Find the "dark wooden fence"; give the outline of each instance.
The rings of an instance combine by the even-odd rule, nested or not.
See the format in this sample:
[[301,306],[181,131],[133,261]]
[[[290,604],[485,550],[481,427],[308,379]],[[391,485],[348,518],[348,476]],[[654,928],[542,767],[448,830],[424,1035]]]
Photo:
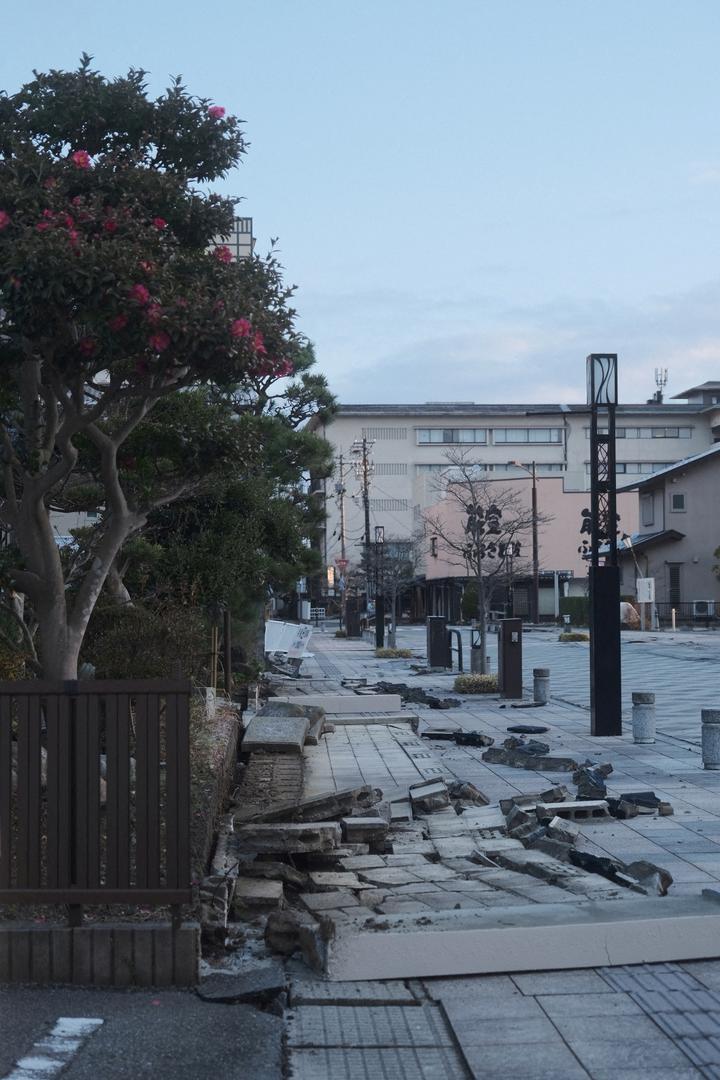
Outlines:
[[189,682],[152,680],[148,681],[0,682],[0,903],[83,904],[122,903],[177,906],[191,901],[190,866]]

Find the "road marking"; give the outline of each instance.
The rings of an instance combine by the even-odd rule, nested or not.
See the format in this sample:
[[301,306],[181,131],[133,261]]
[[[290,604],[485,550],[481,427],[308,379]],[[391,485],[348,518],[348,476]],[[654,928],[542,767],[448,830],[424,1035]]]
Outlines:
[[18,1060],[14,1068],[1,1080],[50,1080],[66,1067],[83,1044],[105,1021],[98,1018],[72,1017],[60,1017],[49,1034],[37,1040],[31,1048],[29,1054]]

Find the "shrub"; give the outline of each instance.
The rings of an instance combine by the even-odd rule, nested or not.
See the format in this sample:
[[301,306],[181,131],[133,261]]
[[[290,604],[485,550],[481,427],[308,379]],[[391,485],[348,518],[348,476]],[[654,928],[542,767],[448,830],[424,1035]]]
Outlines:
[[347,634],[345,630],[337,630],[334,635],[335,638],[346,638]]
[[559,642],[588,642],[590,639],[588,633],[578,632],[564,632],[559,635]]
[[461,674],[457,676],[454,682],[454,689],[456,693],[465,694],[483,694],[494,693],[498,692],[497,676],[492,674],[476,674]]
[[170,678],[180,676],[206,682],[210,648],[210,632],[203,614],[197,609],[179,605],[165,605],[160,609],[133,605],[123,607],[111,606],[95,610],[91,621],[82,654],[82,660],[94,664],[96,678],[123,679]]
[[387,647],[385,648],[378,648],[374,651],[377,658],[400,658],[407,659],[412,658],[413,654],[410,649],[402,648]]
[[584,596],[561,597],[559,610],[561,615],[569,615],[571,620],[571,624],[575,626],[589,626],[589,598]]

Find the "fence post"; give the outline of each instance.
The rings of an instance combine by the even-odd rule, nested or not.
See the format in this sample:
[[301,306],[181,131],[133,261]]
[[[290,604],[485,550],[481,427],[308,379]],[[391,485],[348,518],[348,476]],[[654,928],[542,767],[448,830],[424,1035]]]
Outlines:
[[533,668],[533,701],[540,704],[548,703],[550,696],[550,668]]

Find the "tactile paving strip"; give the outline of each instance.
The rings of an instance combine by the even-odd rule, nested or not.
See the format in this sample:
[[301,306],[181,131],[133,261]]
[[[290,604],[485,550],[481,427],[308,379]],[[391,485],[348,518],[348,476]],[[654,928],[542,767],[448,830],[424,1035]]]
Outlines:
[[405,1047],[401,1049],[393,1048],[342,1049],[338,1048],[291,1050],[289,1058],[291,1080],[470,1080],[471,1075],[456,1050],[446,1047],[416,1049]]
[[371,1005],[388,1005],[392,1004],[414,1006],[420,1003],[402,981],[369,982],[335,982],[293,981],[290,990],[290,1003],[292,1007],[304,1005],[332,1005],[339,1006],[365,1003]]
[[440,1009],[434,1005],[412,1006],[319,1006],[309,1005],[296,1007],[288,1016],[288,1046],[301,1048],[434,1047],[453,1047],[454,1041]]

